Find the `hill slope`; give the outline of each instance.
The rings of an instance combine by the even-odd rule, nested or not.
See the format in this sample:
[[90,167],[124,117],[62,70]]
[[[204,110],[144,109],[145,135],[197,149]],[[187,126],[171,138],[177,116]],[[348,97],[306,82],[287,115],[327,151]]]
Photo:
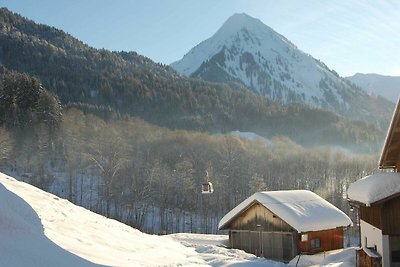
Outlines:
[[235,14],[229,18],[215,34],[192,49],[180,60],[170,65],[174,68],[187,76],[198,77],[206,80],[221,82],[235,81],[241,83],[274,101],[280,101],[284,103],[297,102],[304,103],[310,106],[320,108],[355,119],[360,119],[378,124],[382,120],[388,120],[390,116],[390,108],[393,104],[382,98],[372,98],[368,94],[341,77],[335,72],[330,70],[325,64],[300,50],[286,38],[265,25],[259,20],[244,14]]
[[395,103],[400,96],[400,77],[392,76],[387,76],[376,74],[366,74],[358,73],[350,77],[346,77],[346,78],[363,89],[367,92],[383,96]]
[[[227,236],[192,234],[177,234],[169,236],[157,236],[145,234],[135,229],[113,220],[103,217],[39,189],[0,173],[0,235],[0,265],[17,267],[30,266],[34,267],[45,266],[156,266],[233,266],[241,265],[252,266],[282,267],[287,265],[257,257],[240,250],[223,248],[223,243],[227,241]],[[318,256],[313,259],[301,260],[299,266],[308,266],[310,262],[319,263],[323,258]],[[341,257],[336,256],[334,261],[323,261],[328,267],[331,262],[340,262]],[[297,263],[297,258],[292,261]]]
[[[304,145],[335,144],[346,146],[352,144],[370,147],[380,146],[383,132],[365,123],[356,123],[331,113],[301,105],[284,105],[273,102],[237,83],[219,84],[183,77],[170,67],[158,64],[133,52],[113,52],[91,48],[63,31],[44,25],[37,24],[4,8],[0,10],[0,63],[8,69],[26,73],[38,77],[46,88],[56,94],[64,105],[72,104],[83,110],[94,110],[98,113],[109,110],[117,114],[127,114],[131,116],[138,116],[149,122],[174,129],[178,128],[216,133],[235,130],[255,132],[269,138],[276,135],[285,135]],[[386,130],[389,119],[380,121]]]
[[[120,266],[234,266],[238,265],[255,266],[286,266],[285,264],[256,257],[239,250],[222,248],[222,242],[226,242],[227,236],[192,234],[177,234],[169,236],[155,236],[146,234],[118,222],[96,214],[27,184],[0,173],[0,232],[2,237],[0,241],[0,266],[12,266],[16,267],[29,266]],[[300,260],[300,266],[308,266],[311,261],[315,264],[321,262],[322,257],[310,258]],[[323,266],[333,263],[340,263],[342,258],[337,254],[332,261],[324,260]],[[349,252],[345,250],[343,256],[348,257]],[[292,261],[297,263],[297,258]]]
[[114,220],[108,219],[41,190],[0,173],[0,187],[1,211],[0,230],[2,237],[0,244],[0,265],[5,266],[96,266],[100,264],[118,266],[155,266],[159,264],[185,265],[196,264],[201,266],[202,261],[194,257],[195,252],[165,237],[148,235]]
[[283,264],[262,259],[238,250],[229,250],[219,247],[221,243],[226,241],[227,236],[207,235],[182,235],[164,236],[148,235],[114,220],[108,219],[25,183],[19,181],[0,173],[0,233],[2,237],[0,241],[0,265],[17,267],[28,266],[161,266],[226,266],[245,263],[254,266],[284,266]]

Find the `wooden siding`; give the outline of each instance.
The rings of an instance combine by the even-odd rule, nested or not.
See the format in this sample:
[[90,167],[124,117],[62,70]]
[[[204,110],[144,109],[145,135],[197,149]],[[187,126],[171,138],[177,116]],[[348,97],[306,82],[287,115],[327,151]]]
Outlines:
[[[325,251],[328,251],[343,248],[343,241],[344,239],[343,228],[338,228],[334,229],[320,231],[316,231],[304,233],[302,234],[307,234],[307,241],[301,241],[301,236],[299,233],[298,238],[299,250],[306,254],[313,254]],[[311,243],[315,239],[320,239],[320,248],[312,248]]]
[[400,222],[400,197],[397,197],[386,201],[382,203],[373,205],[370,207],[360,206],[360,218],[366,222],[382,230],[383,235],[400,235],[400,226],[399,228]]
[[382,231],[384,235],[400,235],[400,197],[399,197],[392,199],[382,204],[382,211],[381,215],[382,227]]
[[[301,242],[301,235],[288,224],[262,205],[256,202],[246,210],[234,218],[227,227],[231,230],[229,238],[231,247],[241,249],[259,256],[263,256],[267,258],[282,261],[288,261],[298,254],[299,248],[303,253],[312,254],[320,252],[343,248],[343,228],[320,231],[316,231],[305,233],[309,236],[307,241]],[[311,248],[311,243],[313,239],[320,239],[320,246],[317,248]]]
[[382,266],[382,261],[381,257],[374,256],[370,255],[368,255],[364,249],[360,249],[358,250],[357,251],[357,256],[356,254],[357,267],[378,267]]
[[298,254],[297,248],[297,244],[296,240],[297,234],[290,232],[264,232],[260,231],[238,230],[230,230],[229,234],[230,244],[231,247],[241,249],[247,252],[270,259],[279,261],[288,262]]
[[291,226],[270,211],[259,203],[256,203],[234,219],[231,223],[227,228],[237,230],[254,230],[268,232],[291,232],[295,231]]
[[399,98],[395,109],[391,123],[388,130],[387,135],[380,159],[379,163],[379,167],[383,169],[388,168],[393,168],[399,171],[400,167],[400,98]]
[[360,219],[378,228],[378,229],[382,229],[381,216],[381,205],[374,205],[370,207],[360,206]]

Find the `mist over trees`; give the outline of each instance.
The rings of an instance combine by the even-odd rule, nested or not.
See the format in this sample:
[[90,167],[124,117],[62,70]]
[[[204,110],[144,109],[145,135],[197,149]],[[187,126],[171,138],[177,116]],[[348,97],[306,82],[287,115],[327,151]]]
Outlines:
[[[254,192],[262,190],[307,189],[316,192],[346,212],[347,204],[343,197],[350,182],[375,171],[377,155],[353,154],[344,150],[314,145],[335,144],[360,151],[374,152],[379,150],[384,135],[377,128],[364,122],[353,122],[333,114],[299,105],[280,105],[233,84],[220,85],[182,77],[168,67],[156,63],[135,53],[113,52],[91,48],[62,31],[27,20],[4,9],[0,9],[0,59],[3,66],[0,70],[0,170],[99,213],[119,220],[144,231],[154,233],[189,232],[216,233],[218,220],[234,206]],[[250,140],[227,134],[232,130],[254,131],[268,138]],[[201,184],[206,181],[204,175],[207,170],[215,192],[206,196],[201,194]]]
[[[208,82],[196,79],[190,79],[180,75],[170,67],[155,62],[134,52],[114,52],[90,47],[68,34],[53,27],[37,24],[2,7],[0,11],[0,62],[5,68],[34,76],[42,82],[45,88],[55,94],[64,106],[73,106],[87,113],[91,113],[106,119],[128,116],[139,117],[153,124],[172,129],[179,129],[199,131],[211,133],[225,133],[236,130],[251,131],[266,137],[284,135],[303,145],[342,145],[358,151],[369,152],[379,150],[380,142],[384,137],[384,133],[375,126],[364,122],[354,122],[329,112],[311,108],[300,104],[283,105],[269,100],[236,83],[222,84]],[[382,120],[381,124],[388,124],[388,120]]]
[[[349,184],[362,176],[375,171],[376,167],[377,155],[355,155],[325,147],[306,148],[297,144],[286,137],[276,137],[271,140],[259,139],[251,140],[231,135],[217,135],[181,130],[172,130],[152,125],[140,119],[130,118],[107,121],[90,114],[86,115],[74,107],[63,111],[63,119],[58,130],[52,138],[25,133],[23,145],[16,145],[10,132],[3,128],[0,132],[0,140],[6,140],[8,150],[3,152],[7,159],[7,164],[3,166],[3,170],[10,170],[22,179],[94,211],[119,220],[145,231],[155,233],[168,233],[180,231],[213,233],[217,231],[217,223],[224,214],[252,193],[262,190],[279,190],[302,189],[312,190],[343,210],[348,211],[347,203],[343,197]],[[201,195],[201,184],[205,181],[204,172],[209,172],[209,177],[214,186],[214,194]]]

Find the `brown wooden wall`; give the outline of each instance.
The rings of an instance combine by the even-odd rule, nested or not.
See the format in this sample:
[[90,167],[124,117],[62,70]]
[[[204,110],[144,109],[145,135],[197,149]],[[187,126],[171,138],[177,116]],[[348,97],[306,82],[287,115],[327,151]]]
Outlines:
[[366,207],[362,206],[360,208],[360,219],[378,228],[378,229],[382,229],[381,216],[381,212],[382,206],[380,205],[374,205],[370,207]]
[[382,259],[378,257],[371,257],[362,249],[361,249],[357,251],[357,256],[356,254],[357,260],[356,258],[357,263],[357,267],[378,267],[382,266]]
[[383,235],[400,235],[400,197],[397,197],[382,203],[374,205],[370,207],[366,207],[360,206],[360,218],[366,222],[382,230]]
[[294,232],[295,230],[289,225],[284,221],[275,215],[270,211],[259,203],[255,203],[251,207],[241,214],[235,218],[227,228],[231,229],[240,230],[251,230],[255,231],[276,232]]
[[[299,234],[298,238],[299,250],[304,253],[309,254],[314,254],[320,252],[333,250],[343,248],[343,238],[344,240],[343,228],[337,228],[333,229],[320,231],[307,232],[308,237],[308,241],[301,241],[301,235]],[[320,248],[311,249],[311,240],[320,238]]]
[[[267,258],[285,261],[297,254],[298,249],[308,254],[312,254],[320,252],[343,248],[343,228],[312,232],[308,232],[308,241],[301,243],[301,235],[288,224],[262,205],[256,202],[241,214],[235,217],[227,228],[230,229],[230,242],[232,247],[242,249],[248,252],[256,254],[259,253]],[[320,248],[311,249],[311,239],[320,239]]]
[[400,235],[400,197],[399,197],[392,199],[382,204],[382,212],[381,216],[382,226],[382,231],[384,235]]
[[288,262],[295,257],[298,253],[297,246],[296,233],[282,232],[267,232],[243,230],[230,230],[229,232],[230,246],[233,248],[241,249],[247,252],[270,259],[278,261]]

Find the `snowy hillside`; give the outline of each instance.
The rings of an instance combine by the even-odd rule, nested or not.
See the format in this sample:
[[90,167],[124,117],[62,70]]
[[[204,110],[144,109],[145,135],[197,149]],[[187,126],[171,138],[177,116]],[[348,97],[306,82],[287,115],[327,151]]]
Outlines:
[[0,245],[0,266],[91,266],[102,265],[125,266],[189,265],[207,265],[196,256],[196,252],[168,238],[145,234],[123,224],[96,214],[25,183],[19,182],[0,173],[0,230],[1,234]]
[[400,77],[394,76],[387,76],[375,74],[364,74],[358,73],[353,76],[345,78],[359,86],[363,89],[369,93],[380,95],[387,98],[393,102],[397,102],[397,100],[400,96]]
[[[227,236],[220,235],[178,234],[167,236],[158,236],[145,234],[135,229],[118,222],[96,214],[28,184],[19,181],[0,173],[0,266],[123,266],[268,266],[286,266],[285,264],[258,258],[240,250],[228,249],[223,246],[227,243]],[[335,255],[334,260],[327,262],[328,257],[324,260],[322,255],[301,258],[299,266],[308,266],[322,261],[328,266],[354,266],[354,250],[350,249]],[[294,259],[292,265],[298,260]]]
[[331,111],[357,119],[371,120],[371,114],[374,119],[384,116],[388,121],[391,112],[382,112],[383,103],[378,103],[377,99],[371,97],[365,92],[353,86],[346,80],[338,76],[336,72],[332,71],[323,63],[300,50],[287,39],[260,21],[245,14],[235,14],[229,18],[215,34],[192,49],[180,60],[171,64],[176,70],[187,76],[197,77],[216,82],[240,82],[272,100],[283,102],[300,102],[315,107]]

